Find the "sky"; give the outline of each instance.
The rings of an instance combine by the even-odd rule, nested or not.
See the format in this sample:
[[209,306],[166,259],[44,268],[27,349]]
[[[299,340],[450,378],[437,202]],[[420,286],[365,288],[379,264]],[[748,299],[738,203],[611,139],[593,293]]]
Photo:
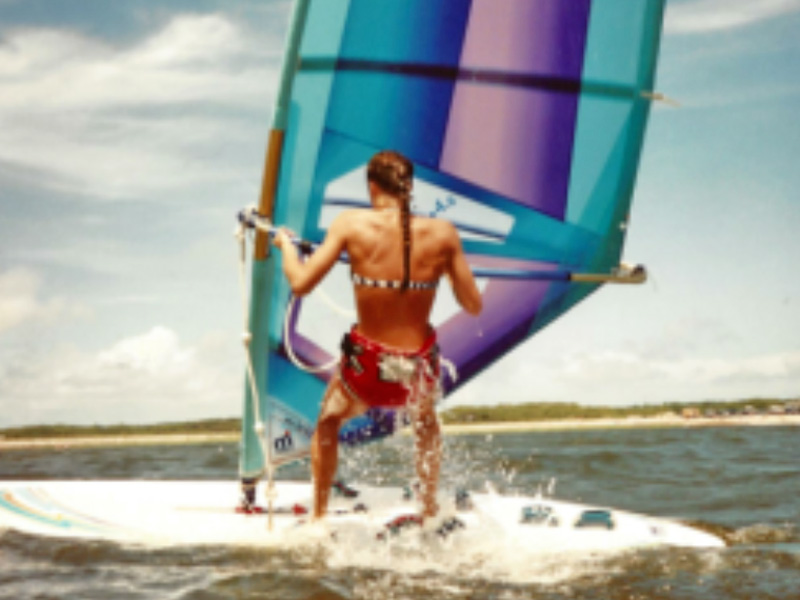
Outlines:
[[[245,363],[241,340],[244,325],[234,229],[236,211],[256,202],[290,3],[286,1],[228,0],[0,0],[0,427],[47,423],[135,423],[239,416]],[[658,104],[652,110],[635,195],[625,261],[646,264],[652,277],[644,286],[607,286],[449,398],[444,408],[462,404],[557,401],[612,405],[800,396],[800,203],[796,197],[800,184],[800,121],[794,111],[800,106],[800,0],[668,0],[656,89],[681,103],[679,108]]]

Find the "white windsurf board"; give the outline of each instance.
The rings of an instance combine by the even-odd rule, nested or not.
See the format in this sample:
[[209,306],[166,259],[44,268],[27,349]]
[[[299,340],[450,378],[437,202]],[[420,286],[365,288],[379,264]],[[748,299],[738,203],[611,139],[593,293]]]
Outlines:
[[[34,535],[98,539],[153,545],[231,545],[280,547],[304,537],[309,525],[312,486],[305,482],[277,482],[270,530],[266,513],[245,514],[236,511],[239,497],[239,483],[234,481],[0,481],[0,526]],[[718,537],[678,522],[609,508],[573,503],[540,496],[509,496],[490,493],[471,493],[456,503],[454,496],[441,495],[442,515],[432,528],[433,532],[443,524],[448,537],[479,540],[489,538],[535,555],[565,551],[600,551],[659,546],[717,548],[726,545]],[[390,522],[408,523],[405,517],[416,513],[417,507],[407,489],[352,485],[357,495],[349,497],[333,492],[329,515],[324,526],[326,532],[342,538],[357,534],[369,540],[389,539],[412,527],[389,527]],[[264,484],[258,487],[257,505],[265,508]]]

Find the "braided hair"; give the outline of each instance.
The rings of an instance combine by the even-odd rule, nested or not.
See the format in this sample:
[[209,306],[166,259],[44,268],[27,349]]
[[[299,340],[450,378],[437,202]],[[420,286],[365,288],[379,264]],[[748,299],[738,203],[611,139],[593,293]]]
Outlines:
[[410,278],[410,258],[411,250],[410,207],[411,191],[413,183],[413,163],[398,152],[390,151],[382,151],[373,156],[368,166],[367,173],[368,181],[375,183],[385,192],[401,200],[401,223],[403,238],[403,275],[401,287],[402,292],[408,289]]

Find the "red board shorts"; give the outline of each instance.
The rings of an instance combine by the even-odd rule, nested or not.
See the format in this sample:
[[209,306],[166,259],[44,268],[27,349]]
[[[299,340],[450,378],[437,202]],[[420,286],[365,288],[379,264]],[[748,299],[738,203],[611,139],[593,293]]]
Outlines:
[[410,402],[416,400],[421,393],[431,393],[438,388],[440,373],[439,352],[435,330],[431,328],[430,335],[417,351],[405,351],[386,346],[365,337],[353,327],[342,339],[342,357],[340,363],[340,375],[343,386],[350,395],[371,407],[383,407],[394,408],[406,406]]

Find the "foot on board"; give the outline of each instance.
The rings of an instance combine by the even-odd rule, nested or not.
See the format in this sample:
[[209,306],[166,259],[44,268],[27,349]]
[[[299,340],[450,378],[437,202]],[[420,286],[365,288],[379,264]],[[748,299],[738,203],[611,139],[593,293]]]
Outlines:
[[[272,509],[272,514],[282,514],[280,515],[290,514],[298,516],[307,514],[309,512],[308,508],[300,504],[292,504],[294,505],[276,507]],[[250,505],[246,503],[242,503],[234,509],[237,514],[254,515],[261,515],[266,514],[269,512],[266,508],[256,505]]]
[[235,512],[238,514],[253,515],[263,514],[267,511],[264,508],[256,505],[251,505],[243,503],[235,508]]
[[401,515],[391,520],[384,525],[384,530],[377,534],[377,538],[381,540],[386,540],[391,536],[395,536],[406,530],[418,527],[426,532],[430,532],[442,538],[446,538],[449,534],[456,530],[465,528],[465,523],[456,517],[446,517],[432,527],[426,526],[422,517],[417,514],[408,514],[406,515]]
[[332,489],[336,495],[347,498],[354,498],[359,495],[359,491],[347,485],[343,482],[337,479],[332,485]]

